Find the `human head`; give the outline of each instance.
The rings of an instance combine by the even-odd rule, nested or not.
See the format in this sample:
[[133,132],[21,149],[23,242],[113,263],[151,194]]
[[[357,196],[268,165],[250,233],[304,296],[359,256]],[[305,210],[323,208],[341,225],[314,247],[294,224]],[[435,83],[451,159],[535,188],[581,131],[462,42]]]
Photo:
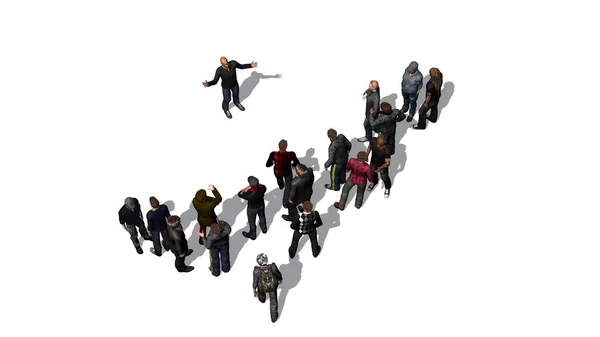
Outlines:
[[337,137],[337,131],[334,129],[330,128],[327,132],[327,135],[331,142],[332,141]]
[[418,68],[418,63],[416,61],[412,61],[406,69],[407,72],[411,74],[413,74],[417,72]]
[[152,208],[158,208],[160,204],[158,200],[153,196],[149,198],[150,204]]
[[434,67],[430,69],[429,73],[431,77],[431,80],[437,92],[439,92],[441,91],[442,79],[442,75],[439,69]]
[[256,260],[259,266],[265,266],[268,262],[268,258],[266,254],[262,253],[257,256]]
[[125,206],[131,210],[133,210],[135,207],[135,203],[134,198],[131,197],[127,197],[124,202]]
[[216,234],[220,234],[222,230],[221,224],[222,226],[222,221],[216,221],[215,223],[211,224],[210,228],[212,233],[213,231]]
[[366,152],[364,151],[360,151],[359,153],[358,151],[357,157],[358,161],[362,162],[366,162],[368,160],[368,156]]
[[374,91],[378,89],[379,87],[378,81],[374,80],[370,81],[369,85],[369,89],[372,91]]
[[312,212],[313,210],[313,205],[310,201],[306,201],[302,204],[305,212]]
[[304,164],[298,163],[296,166],[296,172],[298,176],[304,176],[307,172],[307,168]]
[[252,187],[257,187],[259,184],[259,179],[253,176],[249,176],[247,180],[248,180],[249,185]]
[[378,149],[379,148],[381,148],[386,145],[386,141],[385,137],[384,137],[380,135],[380,137],[379,135],[376,141]]
[[199,201],[203,201],[206,197],[206,191],[203,189],[200,190],[196,192],[195,198]]
[[179,216],[173,215],[169,217],[168,216],[167,222],[168,226],[174,228],[179,227],[180,225],[181,218]]
[[223,56],[223,57],[220,58],[220,62],[223,67],[228,67],[228,60],[227,58]]
[[388,102],[384,102],[380,105],[383,112],[384,113],[386,114],[391,113],[392,109],[392,108],[391,104],[387,103]]
[[284,151],[287,150],[288,144],[287,140],[284,139],[280,140],[280,141],[278,145],[280,150]]

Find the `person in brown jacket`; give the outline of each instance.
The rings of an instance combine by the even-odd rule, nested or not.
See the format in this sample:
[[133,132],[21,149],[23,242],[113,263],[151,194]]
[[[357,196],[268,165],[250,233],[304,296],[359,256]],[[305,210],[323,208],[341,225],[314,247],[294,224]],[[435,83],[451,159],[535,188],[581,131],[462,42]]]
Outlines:
[[199,238],[199,244],[203,245],[203,240],[202,236],[206,234],[206,228],[217,221],[217,217],[215,211],[216,206],[221,203],[222,197],[218,191],[213,185],[209,185],[208,189],[213,192],[214,198],[206,195],[206,191],[203,189],[197,191],[195,197],[192,202],[194,207],[196,210],[198,215],[197,220],[200,225]]

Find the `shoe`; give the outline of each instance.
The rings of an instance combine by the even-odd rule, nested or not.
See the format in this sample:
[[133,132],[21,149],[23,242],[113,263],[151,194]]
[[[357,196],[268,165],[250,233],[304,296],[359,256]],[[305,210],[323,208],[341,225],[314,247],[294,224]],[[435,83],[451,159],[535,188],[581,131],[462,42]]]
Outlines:
[[155,255],[156,255],[155,250],[152,246],[150,249],[150,251],[151,253]]
[[291,221],[294,220],[290,217],[292,216],[286,215],[282,215],[282,218],[286,221]]
[[141,247],[135,247],[138,254],[143,254],[143,251]]
[[245,111],[245,107],[240,104],[235,104],[237,108],[241,111]]
[[423,130],[426,128],[421,128],[416,125],[412,125],[411,128],[415,130]]
[[355,205],[356,209],[359,209],[363,206],[361,205],[359,206]]
[[378,185],[376,184],[372,184],[374,185],[370,185],[367,187],[367,191],[371,191]]
[[193,266],[186,266],[184,269],[180,270],[177,271],[182,272],[190,272],[195,269],[194,268]]
[[142,238],[147,241],[152,241],[152,236],[149,236],[147,237]]
[[323,186],[327,189],[335,191],[339,191],[339,188],[335,189],[337,188],[332,188],[332,185],[330,184],[326,184]]
[[261,230],[262,233],[265,234],[267,233],[267,229],[266,224],[263,228],[263,226],[260,226]]
[[338,202],[334,202],[333,206],[338,209],[343,211],[344,209],[340,207],[340,203]]
[[360,137],[362,138],[358,138],[357,141],[362,142],[367,142],[368,140],[368,138],[366,137]]
[[293,259],[295,256],[295,254],[292,254],[291,250],[289,248],[288,250],[288,254],[290,259]]
[[232,117],[231,113],[229,112],[231,111],[226,110],[228,111],[224,111],[225,114],[227,118],[231,119]]
[[319,256],[320,253],[322,248],[319,246],[318,247],[317,253],[314,255],[315,258]]
[[283,190],[285,186],[278,186],[280,190]]
[[191,255],[193,253],[193,249],[188,249],[185,255],[186,257]]
[[256,239],[256,235],[250,235],[250,233],[244,231],[243,233],[242,231],[242,234],[243,236],[252,240],[255,240]]
[[386,189],[384,193],[384,197],[387,198],[389,197],[390,193],[390,189]]
[[397,116],[396,121],[397,122],[401,122],[406,118],[406,114],[402,113],[401,113]]
[[408,122],[412,122],[413,118],[413,116],[409,114],[409,115],[406,120]]

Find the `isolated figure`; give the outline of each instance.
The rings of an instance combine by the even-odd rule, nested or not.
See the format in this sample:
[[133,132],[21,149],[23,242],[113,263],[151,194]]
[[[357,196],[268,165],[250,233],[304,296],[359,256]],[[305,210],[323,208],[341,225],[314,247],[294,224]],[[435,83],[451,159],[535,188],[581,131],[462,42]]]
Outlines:
[[346,166],[350,150],[352,146],[350,141],[342,134],[338,135],[337,131],[333,129],[329,129],[327,132],[327,136],[331,142],[328,149],[328,160],[324,163],[325,170],[330,171],[330,183],[324,185],[326,189],[330,189],[336,191],[340,189],[341,185],[345,183],[346,179]]
[[262,253],[257,256],[258,266],[254,267],[253,274],[253,296],[258,298],[261,303],[265,303],[267,294],[269,295],[270,303],[270,307],[271,321],[274,322],[278,319],[279,313],[278,306],[277,291],[278,285],[282,282],[283,278],[281,273],[275,263],[268,264],[268,256]]
[[372,140],[372,131],[373,133],[372,125],[369,118],[372,113],[376,118],[380,110],[380,88],[378,82],[373,79],[369,84],[369,88],[364,92],[363,96],[363,100],[366,100],[366,104],[365,117],[363,125],[365,130],[365,137],[358,138],[358,142],[366,142]]
[[[210,261],[209,270],[211,270],[213,276],[218,277],[222,271],[227,274],[230,270],[229,237],[231,230],[231,226],[225,221],[218,220],[211,225],[211,229],[205,240],[205,245],[206,249],[210,250]],[[204,234],[200,235],[204,237]]]
[[368,186],[368,191],[372,191],[373,189],[378,183],[379,174],[381,174],[381,179],[383,180],[385,189],[384,197],[388,198],[390,193],[391,184],[391,180],[389,176],[389,167],[391,159],[391,149],[386,144],[386,140],[384,136],[380,136],[376,139],[373,139],[367,149],[367,155],[371,153],[370,165],[372,172],[373,182]]
[[157,199],[153,196],[149,198],[151,209],[146,216],[148,225],[148,229],[152,235],[153,245],[150,249],[151,253],[161,257],[162,253],[162,249],[160,237],[162,236],[162,244],[167,252],[170,250],[167,226],[167,219],[171,216],[168,207],[163,204],[161,205]]
[[237,79],[237,74],[236,69],[244,69],[257,67],[258,63],[253,61],[251,64],[241,64],[234,60],[228,61],[226,57],[221,57],[220,60],[221,66],[217,68],[214,79],[210,82],[205,80],[203,83],[204,87],[209,87],[215,85],[221,78],[221,82],[223,97],[222,108],[226,116],[231,119],[232,116],[229,110],[229,104],[233,95],[233,99],[234,103],[240,111],[245,111],[245,108],[241,105],[239,97],[239,85]]
[[402,112],[410,111],[406,122],[411,122],[415,113],[416,109],[417,99],[421,88],[423,84],[423,77],[421,73],[418,68],[418,64],[416,61],[412,61],[406,69],[403,75],[402,84],[402,94],[404,102],[403,101]]
[[282,218],[287,221],[292,221],[295,216],[301,211],[298,209],[304,201],[310,201],[313,193],[314,173],[312,168],[308,168],[303,164],[296,165],[297,176],[291,181],[291,188],[288,201],[288,215],[282,215]]
[[[436,123],[438,118],[438,105],[441,95],[441,89],[443,81],[443,75],[438,68],[431,68],[429,72],[430,78],[426,85],[426,97],[425,101],[419,110],[419,118],[417,126],[413,125],[413,129],[426,129],[426,119],[433,123]],[[427,111],[431,111],[429,117],[427,117]]]
[[311,243],[312,254],[315,258],[319,255],[321,248],[318,243],[317,236],[317,228],[323,225],[319,212],[313,210],[313,204],[309,201],[305,201],[303,204],[303,212],[297,215],[290,226],[294,231],[292,241],[288,251],[290,258],[294,258],[297,252],[299,240],[304,235],[308,235]]
[[209,190],[213,192],[214,198],[206,195],[206,191],[203,189],[197,191],[195,197],[192,202],[195,209],[196,209],[198,216],[197,220],[200,226],[199,235],[199,244],[203,245],[202,237],[206,234],[206,228],[217,221],[217,216],[215,212],[215,208],[222,201],[222,197],[218,191],[213,185],[209,185]]
[[265,203],[264,198],[267,190],[265,185],[260,184],[258,179],[252,175],[248,179],[249,186],[243,189],[238,194],[239,197],[248,201],[247,209],[247,213],[249,228],[250,226],[249,232],[243,231],[241,235],[252,240],[256,240],[256,218],[258,215],[259,221],[259,225],[263,234],[267,232],[265,209]]
[[130,234],[130,238],[138,254],[144,254],[139,241],[137,229],[138,228],[140,233],[145,240],[152,240],[152,239],[145,226],[141,209],[138,199],[130,197],[126,197],[124,204],[120,209],[118,213],[120,223],[126,231]]
[[178,272],[189,272],[195,269],[193,266],[185,266],[185,258],[193,253],[193,249],[188,249],[187,240],[183,229],[181,223],[181,218],[178,216],[170,216],[167,220],[167,227],[169,240],[169,244],[171,248],[171,252],[175,255],[175,267]]
[[[391,151],[392,156],[395,152],[395,143],[396,125],[398,121],[398,117],[405,114],[397,109],[392,109],[392,106],[388,103],[385,102],[381,104],[381,111],[376,120],[373,113],[369,116],[374,130],[384,137],[387,145]],[[400,120],[404,120],[403,116]]]
[[370,166],[366,163],[368,156],[365,151],[360,151],[356,158],[352,158],[348,161],[347,170],[351,172],[349,178],[343,186],[340,201],[334,203],[334,207],[344,211],[350,190],[355,186],[357,186],[357,190],[355,202],[355,206],[358,210],[362,207],[367,178],[371,183],[373,180]]
[[274,166],[274,173],[280,190],[284,190],[282,202],[283,207],[286,208],[288,204],[287,202],[290,190],[290,185],[292,178],[292,167],[296,167],[299,162],[295,152],[291,151],[287,151],[288,143],[284,138],[278,143],[279,151],[275,151],[271,152],[266,163],[267,168],[268,167]]

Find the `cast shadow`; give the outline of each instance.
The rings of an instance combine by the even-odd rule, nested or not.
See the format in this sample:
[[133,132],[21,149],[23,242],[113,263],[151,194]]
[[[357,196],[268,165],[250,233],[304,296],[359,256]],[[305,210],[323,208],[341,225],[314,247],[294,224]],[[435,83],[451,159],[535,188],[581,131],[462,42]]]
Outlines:
[[181,224],[183,228],[184,231],[189,227],[191,223],[197,219],[197,213],[194,207],[192,202],[190,202],[188,209],[182,213],[181,212],[180,218]]
[[282,264],[279,268],[283,278],[282,282],[279,286],[280,291],[279,298],[279,316],[281,317],[289,291],[298,285],[301,279],[301,274],[303,265],[300,261],[298,254],[294,259],[289,260],[289,264]]
[[443,84],[442,89],[440,100],[438,104],[438,121],[440,117],[443,110],[448,104],[454,93],[455,87],[453,82],[447,82]]
[[175,205],[173,201],[171,200],[169,200],[163,203],[168,208],[169,212],[170,213],[174,211],[175,207]]
[[311,203],[313,204],[313,208],[316,209],[318,204],[324,197],[328,190],[331,193],[337,193],[335,191],[326,189],[325,184],[331,184],[330,171],[323,170],[318,178],[315,175],[315,181],[313,185],[313,193],[311,197]]
[[309,148],[306,152],[306,153],[304,157],[298,158],[299,162],[309,168],[313,168],[313,171],[319,171],[320,169],[319,163],[317,158],[314,157],[315,153],[315,149],[313,148]]
[[[283,191],[277,187],[266,194],[265,195],[265,200],[266,204],[265,209],[265,214],[267,225],[267,234],[270,229],[270,227],[274,220],[276,214],[282,209],[283,205]],[[257,239],[262,232],[257,228]]]
[[197,234],[200,228],[199,223],[196,223],[193,230],[189,235],[187,242],[188,242],[188,249],[193,249],[193,253],[185,259],[185,264],[190,265],[199,257],[203,255],[206,250],[205,246],[199,244],[198,239],[199,239]]
[[[324,247],[324,243],[330,229],[336,227],[340,226],[340,217],[339,210],[332,205],[330,205],[326,213],[320,214],[323,225],[317,229],[319,246],[320,245],[322,249]],[[305,244],[309,241],[308,235],[303,235],[299,243],[297,252],[299,253],[303,248]]]
[[[239,93],[240,103],[249,97],[260,81],[262,79],[267,79],[274,78],[279,79],[282,77],[281,74],[271,75],[265,75],[254,70],[249,77],[242,82]],[[230,103],[229,106],[230,110],[234,105],[234,103]]]
[[389,171],[389,176],[392,183],[392,188],[394,187],[395,179],[396,175],[404,170],[407,160],[406,146],[403,144],[396,144],[396,150],[395,154],[391,158],[391,163]]
[[[221,220],[228,222],[233,229],[235,221],[239,215],[247,206],[247,202],[236,195],[224,201],[222,211],[218,217]],[[242,232],[246,227],[240,229],[230,236],[230,264],[233,266],[238,255],[248,239],[242,236]]]
[[385,102],[389,103],[392,107],[392,109],[396,109],[396,102],[398,98],[398,95],[394,93],[391,94],[382,98],[381,99],[381,103]]

